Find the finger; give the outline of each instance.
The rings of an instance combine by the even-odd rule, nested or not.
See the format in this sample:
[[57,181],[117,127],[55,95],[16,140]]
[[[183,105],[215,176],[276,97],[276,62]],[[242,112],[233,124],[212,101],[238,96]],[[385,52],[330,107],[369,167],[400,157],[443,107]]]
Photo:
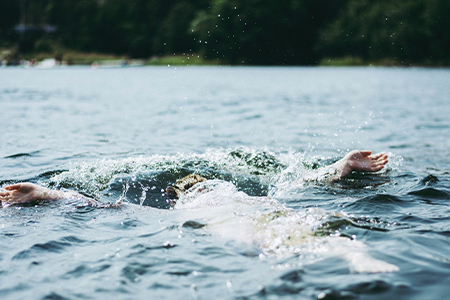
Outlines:
[[385,163],[377,163],[379,164],[375,164],[374,167],[378,169],[376,170],[380,170],[384,168],[385,167]]
[[0,200],[3,202],[9,202],[10,201],[10,197],[8,196],[4,196],[6,197],[0,197]]
[[383,157],[382,157],[380,158],[379,158],[375,161],[374,162],[382,164],[386,164],[388,162],[387,158]]
[[389,156],[385,153],[379,153],[381,154],[380,159],[387,159],[388,157]]
[[377,160],[378,159],[385,155],[385,153],[378,153],[376,154],[375,154],[371,156],[373,160],[374,159]]
[[20,188],[21,184],[19,183],[17,184],[16,184],[8,186],[5,187],[6,190],[18,190]]
[[371,155],[372,153],[372,151],[368,150],[361,150],[360,153],[363,157],[366,157]]
[[385,158],[382,157],[377,159],[372,160],[372,163],[377,164],[381,163],[382,164],[388,163],[386,162],[389,161]]
[[375,161],[372,163],[379,165],[377,164],[381,164],[383,165],[387,163],[389,161],[386,159],[379,159]]

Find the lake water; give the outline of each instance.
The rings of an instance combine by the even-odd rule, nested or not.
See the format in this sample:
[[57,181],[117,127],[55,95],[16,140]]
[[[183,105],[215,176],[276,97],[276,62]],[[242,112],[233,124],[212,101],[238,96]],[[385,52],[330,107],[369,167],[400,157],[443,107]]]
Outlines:
[[[446,69],[389,68],[168,67],[98,68],[69,67],[50,69],[0,68],[0,186],[21,181],[30,181],[50,187],[76,190],[104,202],[125,201],[121,208],[100,209],[65,200],[5,207],[0,210],[0,294],[2,299],[232,299],[441,299],[447,298],[450,281],[450,118],[450,71]],[[355,174],[337,184],[302,183],[302,179],[315,168],[333,162],[354,148],[389,152],[390,161],[385,169],[377,174]],[[209,179],[222,179],[214,196],[202,197],[171,209],[164,194],[165,186],[190,173],[197,173]],[[372,260],[394,268],[378,274],[376,269],[360,270]],[[250,198],[240,192],[259,198]]]

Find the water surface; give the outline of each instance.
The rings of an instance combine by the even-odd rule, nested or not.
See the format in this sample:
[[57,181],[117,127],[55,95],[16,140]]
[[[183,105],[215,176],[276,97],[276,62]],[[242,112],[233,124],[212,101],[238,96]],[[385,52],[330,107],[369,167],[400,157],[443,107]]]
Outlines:
[[[449,142],[450,72],[444,69],[348,68],[190,67],[98,68],[68,67],[50,70],[13,68],[0,69],[0,139],[0,182],[2,186],[19,181],[30,181],[54,188],[74,189],[106,203],[121,200],[127,203],[118,209],[98,209],[65,200],[2,208],[0,212],[0,293],[4,299],[92,299],[110,297],[115,299],[158,298],[231,299],[238,298],[261,299],[441,299],[446,298],[450,275],[450,209]],[[257,197],[271,196],[272,201],[237,202],[224,187],[218,195],[219,202],[205,201],[196,208],[171,209],[164,194],[165,186],[192,172],[233,183],[238,190]],[[378,174],[357,174],[335,185],[299,184],[306,173],[334,161],[353,148],[388,152],[391,158],[387,168]],[[383,273],[355,272],[332,243],[337,240],[364,242],[368,256],[399,267],[397,272]],[[260,216],[269,216],[277,222],[269,223]]]

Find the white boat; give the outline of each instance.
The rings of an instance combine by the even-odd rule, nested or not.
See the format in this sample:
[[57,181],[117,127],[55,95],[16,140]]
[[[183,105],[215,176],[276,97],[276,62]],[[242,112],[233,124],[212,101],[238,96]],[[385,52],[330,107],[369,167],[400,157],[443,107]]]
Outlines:
[[49,58],[45,59],[39,63],[38,63],[37,67],[42,68],[52,68],[59,65],[59,63],[53,58]]

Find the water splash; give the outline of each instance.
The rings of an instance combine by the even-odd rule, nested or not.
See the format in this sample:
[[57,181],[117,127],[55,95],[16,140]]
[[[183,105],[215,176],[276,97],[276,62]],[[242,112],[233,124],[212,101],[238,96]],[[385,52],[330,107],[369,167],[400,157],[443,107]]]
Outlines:
[[[223,238],[256,245],[261,249],[260,259],[275,258],[274,266],[278,268],[287,266],[285,262],[280,264],[280,260],[289,257],[297,257],[287,265],[295,266],[313,263],[328,256],[338,256],[346,260],[350,263],[349,267],[356,272],[389,272],[398,270],[396,267],[372,258],[366,254],[366,245],[351,238],[343,237],[339,234],[339,227],[336,227],[336,215],[319,208],[310,208],[302,210],[292,210],[271,197],[251,197],[237,190],[231,183],[218,180],[211,180],[199,183],[182,195],[175,206],[177,210],[204,220],[207,224],[204,228],[210,232]],[[348,224],[352,224],[344,215],[339,216]]]
[[[46,184],[58,188],[73,188],[87,193],[95,197],[101,197],[101,192],[108,189],[114,179],[125,175],[131,178],[147,173],[152,172],[149,176],[153,176],[159,172],[165,172],[169,180],[175,180],[190,173],[197,173],[212,178],[221,178],[226,177],[231,181],[236,180],[240,176],[254,177],[264,182],[268,182],[271,176],[282,168],[275,155],[268,151],[243,148],[229,149],[209,150],[202,154],[196,154],[158,155],[135,157],[115,160],[105,159],[94,162],[83,163],[67,171],[52,176]],[[153,187],[142,187],[147,189]]]

